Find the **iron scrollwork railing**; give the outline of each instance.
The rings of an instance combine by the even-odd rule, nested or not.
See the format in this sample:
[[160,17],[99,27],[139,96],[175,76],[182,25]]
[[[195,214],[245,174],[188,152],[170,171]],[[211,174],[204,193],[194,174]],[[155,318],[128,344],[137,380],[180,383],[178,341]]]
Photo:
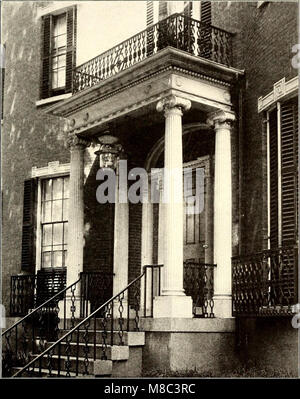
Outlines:
[[193,55],[205,58],[229,66],[232,64],[232,34],[224,30],[210,25],[204,24],[199,21],[180,14],[174,14],[126,40],[109,50],[79,66],[74,70],[73,77],[73,93],[81,91],[115,75],[169,46],[185,51]]
[[[142,274],[132,281],[127,287],[97,308],[86,317],[73,326],[54,343],[49,345],[45,350],[28,363],[20,370],[13,377],[29,376],[34,375],[40,376],[42,375],[59,377],[82,376],[93,374],[93,364],[96,359],[107,360],[109,348],[114,345],[123,346],[126,341],[126,332],[133,331],[140,331],[140,316],[144,314],[143,306],[148,306],[146,302],[142,303],[141,298],[141,284],[145,276],[149,266],[146,266]],[[156,268],[160,270],[160,266],[150,266]]]
[[298,248],[293,246],[279,248],[275,250],[266,250],[259,253],[234,257],[232,259],[232,286],[233,314],[236,316],[277,316],[292,315],[292,308],[298,301],[297,289],[298,253]]
[[184,289],[187,296],[191,296],[193,301],[193,311],[194,317],[214,317],[214,302],[213,298],[214,292],[214,269],[217,265],[211,264],[203,263],[198,260],[192,259],[184,262]]
[[29,308],[29,312],[19,321],[2,333],[3,372],[3,376],[11,376],[16,368],[25,366],[34,355],[44,352],[47,342],[57,340],[59,333],[59,324],[61,323],[62,327],[66,329],[67,318],[70,319],[71,325],[75,326],[76,306],[76,297],[79,286],[80,279],[68,287],[61,290],[44,302],[40,304],[34,309]]

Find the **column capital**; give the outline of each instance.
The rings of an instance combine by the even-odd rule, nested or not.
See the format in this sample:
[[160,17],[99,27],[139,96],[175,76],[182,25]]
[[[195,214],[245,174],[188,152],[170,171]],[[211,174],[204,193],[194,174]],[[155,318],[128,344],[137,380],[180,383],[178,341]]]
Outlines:
[[178,96],[172,95],[171,95],[162,99],[157,103],[156,110],[159,112],[165,111],[165,112],[173,109],[177,109],[182,112],[184,111],[188,111],[191,107],[191,101],[187,99]]
[[207,124],[214,127],[216,129],[226,127],[231,128],[232,125],[236,118],[234,112],[230,111],[217,110],[209,114],[207,120]]
[[90,146],[91,142],[87,140],[77,136],[76,134],[69,134],[67,138],[67,144],[70,150],[72,150],[76,148],[79,149],[85,149],[85,148]]

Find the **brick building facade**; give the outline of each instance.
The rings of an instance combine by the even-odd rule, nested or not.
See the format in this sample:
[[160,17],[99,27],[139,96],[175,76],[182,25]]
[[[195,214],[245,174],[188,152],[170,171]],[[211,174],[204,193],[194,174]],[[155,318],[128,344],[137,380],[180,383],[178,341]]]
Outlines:
[[[157,274],[139,279],[139,305],[135,304],[137,293],[129,290],[121,300],[129,303],[130,312],[145,308],[135,320],[143,317],[141,330],[145,332],[144,349],[139,343],[130,347],[129,356],[141,357],[139,364],[115,373],[121,375],[138,375],[151,369],[190,370],[219,374],[249,360],[263,367],[273,367],[295,375],[297,371],[297,332],[291,327],[292,305],[297,304],[297,153],[297,70],[292,67],[292,47],[297,41],[297,4],[293,2],[139,2],[109,5],[95,2],[3,2],[2,42],[5,46],[5,75],[3,95],[2,138],[2,302],[7,310],[8,328],[27,314],[29,305],[19,297],[31,295],[36,299],[40,284],[49,284],[47,299],[64,287],[74,284],[81,275],[82,286],[65,296],[67,304],[71,296],[71,314],[59,315],[60,319],[81,320],[143,273],[143,265],[163,265],[161,287],[157,285]],[[205,206],[203,216],[182,219],[176,207],[164,210],[162,204],[99,204],[95,194],[99,185],[97,174],[106,144],[111,154],[114,142],[101,141],[105,136],[117,138],[123,149],[129,168],[163,168],[167,162],[205,170]],[[180,110],[182,135],[180,146],[164,139],[169,125],[176,131],[175,122],[166,121],[156,104],[165,110]],[[46,218],[46,202],[69,201],[69,216]],[[34,276],[53,271],[65,276],[55,287],[57,275],[40,280]],[[213,333],[204,358],[195,348],[207,344],[207,333]],[[55,184],[69,185],[70,194],[53,192]],[[108,312],[113,320],[121,308],[112,301]],[[177,352],[180,345],[187,345],[185,359],[178,359]],[[54,230],[63,224],[61,242],[56,238]],[[168,349],[158,359],[154,356],[160,345]],[[51,245],[46,240],[46,224],[51,225]],[[95,358],[94,374],[103,373]],[[261,348],[265,350],[265,359],[260,356]],[[146,310],[148,297],[153,301]],[[214,289],[207,284],[213,278]],[[125,20],[122,26],[115,17]],[[190,230],[195,237],[189,242]],[[141,35],[131,36],[145,28]],[[278,335],[272,327],[276,323]],[[181,155],[176,151],[182,145]]]

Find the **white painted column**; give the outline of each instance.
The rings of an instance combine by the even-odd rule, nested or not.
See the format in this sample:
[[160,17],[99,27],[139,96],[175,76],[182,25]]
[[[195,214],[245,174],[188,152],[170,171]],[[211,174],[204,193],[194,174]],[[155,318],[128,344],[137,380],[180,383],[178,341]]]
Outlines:
[[192,318],[192,298],[185,296],[183,288],[183,183],[182,166],[183,162],[182,153],[182,112],[190,108],[191,104],[189,100],[181,98],[172,95],[161,100],[157,105],[157,110],[165,112],[165,172],[168,183],[164,180],[165,222],[165,243],[164,258],[162,296],[156,297],[154,301],[154,311],[153,316],[157,318],[168,317],[181,317]]
[[76,136],[71,136],[69,140],[70,154],[71,152],[70,161],[69,197],[68,214],[68,241],[67,264],[67,286],[75,282],[79,278],[80,274],[83,270],[83,259],[84,237],[84,203],[83,194],[84,172],[84,151],[88,143]]
[[[69,286],[78,280],[83,269],[84,232],[84,200],[83,196],[84,176],[84,150],[89,144],[88,142],[74,135],[73,135],[68,138],[68,143],[70,150],[70,168],[69,191],[68,218],[68,235],[67,264],[67,277],[66,275],[67,286]],[[67,318],[68,317],[72,316],[79,317],[80,305],[80,282],[75,288],[73,296],[69,290],[67,294],[66,308],[65,310]],[[62,302],[59,309],[63,313],[65,309]]]
[[[114,223],[114,254],[113,269],[114,273],[113,284],[113,295],[116,295],[128,285],[128,256],[129,234],[129,209],[128,202],[124,203],[119,202],[119,193],[121,197],[127,196],[127,188],[124,183],[119,185],[119,177],[117,174],[116,185],[115,210]],[[126,190],[126,193],[121,193],[120,190]]]
[[232,238],[232,190],[231,139],[232,123],[235,119],[235,115],[231,112],[217,111],[209,116],[208,123],[214,126],[215,132],[215,167],[214,190],[214,262],[216,266],[214,278],[214,312],[216,317],[227,318],[232,317],[231,277]]
[[[150,199],[151,188],[148,184],[148,197],[142,205],[142,235],[141,258],[141,268],[142,266],[141,274],[143,271],[143,267],[146,265],[152,265],[153,261],[153,205]],[[144,306],[145,296],[144,289],[146,289],[146,315],[149,315],[151,308],[151,286],[152,282],[151,277],[152,277],[150,268],[148,269],[146,279],[146,287],[144,287],[145,280],[143,278],[141,281],[141,309],[144,310]]]

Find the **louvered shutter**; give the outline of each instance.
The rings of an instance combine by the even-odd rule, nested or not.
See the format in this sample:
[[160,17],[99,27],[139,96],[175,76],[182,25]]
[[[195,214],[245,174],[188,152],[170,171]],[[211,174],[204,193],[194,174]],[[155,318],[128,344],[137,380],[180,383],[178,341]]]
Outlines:
[[42,60],[41,77],[40,92],[40,96],[42,99],[50,97],[50,89],[51,85],[50,78],[51,57],[50,55],[51,49],[50,47],[51,29],[52,18],[51,15],[43,16],[42,23]]
[[[146,24],[147,28],[153,24],[154,20],[154,8],[153,1],[147,1],[146,20]],[[153,28],[149,28],[147,31],[147,56],[150,56],[152,53],[153,55],[154,45],[154,30]]]
[[298,235],[297,232],[297,220],[298,198],[298,108],[296,100],[281,104],[281,181],[282,185],[281,192],[281,201],[282,207],[281,211],[282,221],[282,244],[283,246],[295,244]]
[[29,179],[24,181],[23,211],[22,243],[21,264],[21,269],[26,272],[33,273],[35,272],[35,241],[34,237],[36,205],[35,206],[36,194],[36,179]]
[[212,40],[211,17],[211,2],[205,1],[201,1],[201,9],[200,14],[201,26],[200,37],[201,37],[199,45],[199,55],[204,58],[211,59],[212,53]]
[[76,64],[76,45],[77,15],[77,11],[76,6],[67,10],[67,43],[66,66],[66,83],[65,92],[67,93],[72,92],[72,83],[73,69]]
[[291,101],[281,104],[281,246],[291,248],[288,250],[283,250],[282,259],[282,269],[280,272],[282,282],[280,294],[284,296],[284,304],[292,304],[296,302],[297,292],[297,268],[298,264],[297,260],[296,251],[292,249],[297,240],[298,234],[297,230],[298,190],[298,108],[297,101]]
[[270,244],[272,250],[278,248],[278,154],[277,121],[277,110],[273,110],[269,115],[269,122],[270,162]]
[[158,16],[159,21],[167,17],[168,15],[168,10],[167,1],[159,1],[159,18]]
[[209,1],[201,1],[201,10],[200,19],[203,24],[206,24],[211,25],[211,2]]

